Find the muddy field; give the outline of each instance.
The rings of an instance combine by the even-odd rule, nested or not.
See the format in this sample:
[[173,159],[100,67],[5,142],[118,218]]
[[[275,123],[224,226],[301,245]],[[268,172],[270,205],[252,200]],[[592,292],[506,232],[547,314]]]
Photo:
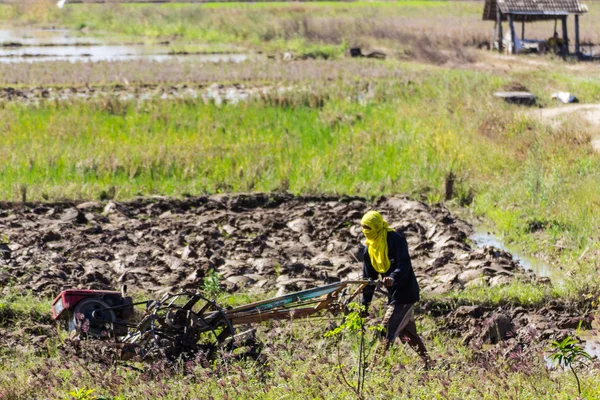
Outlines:
[[359,262],[361,237],[359,222],[362,215],[372,207],[382,211],[393,228],[407,236],[416,273],[425,292],[444,293],[453,288],[475,285],[502,285],[516,278],[531,279],[509,254],[493,248],[472,248],[466,239],[472,228],[441,206],[432,208],[422,203],[398,197],[380,199],[373,204],[358,198],[297,197],[283,195],[251,195],[198,197],[186,200],[147,199],[124,203],[101,202],[51,204],[5,205],[0,215],[0,229],[3,233],[2,283],[12,282],[36,293],[55,294],[65,287],[115,288],[123,284],[147,292],[199,288],[206,272],[213,268],[220,272],[229,289],[254,288],[292,291],[358,276],[362,266]]
[[271,93],[284,91],[285,87],[275,88],[268,86],[239,84],[235,85],[222,85],[218,84],[206,85],[153,85],[131,86],[118,85],[114,86],[53,88],[49,87],[13,88],[8,87],[0,88],[0,100],[30,103],[36,103],[42,101],[57,101],[96,100],[117,99],[121,101],[135,100],[172,99],[201,99],[206,102],[213,101],[217,104],[226,103],[234,103],[247,100],[252,97],[259,97]]
[[[451,290],[478,285],[489,286],[505,285],[515,279],[548,283],[547,278],[536,278],[522,269],[507,252],[491,247],[473,248],[468,239],[473,227],[454,216],[443,206],[430,206],[402,197],[381,198],[372,203],[360,198],[314,197],[296,197],[286,194],[256,194],[252,195],[223,195],[176,200],[161,198],[142,199],[124,203],[111,201],[103,202],[40,204],[4,204],[0,209],[0,229],[3,243],[0,248],[0,284],[16,286],[44,295],[55,295],[67,288],[116,289],[126,283],[131,290],[157,295],[161,292],[183,289],[199,289],[208,271],[213,268],[221,274],[224,289],[230,291],[276,291],[281,294],[341,280],[359,278],[362,234],[359,225],[360,218],[369,209],[379,209],[393,228],[407,237],[415,270],[422,289],[426,294],[444,294]],[[452,306],[445,302],[425,300],[419,310],[437,317],[445,330],[464,337],[464,341],[475,348],[500,342],[523,351],[526,344],[561,337],[577,328],[581,320],[583,328],[591,328],[592,318],[576,304],[553,303],[541,308],[470,306]]]

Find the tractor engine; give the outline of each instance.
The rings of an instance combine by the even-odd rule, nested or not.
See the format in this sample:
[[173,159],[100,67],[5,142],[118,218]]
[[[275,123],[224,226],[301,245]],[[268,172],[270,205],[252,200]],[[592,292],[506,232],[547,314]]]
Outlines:
[[132,298],[118,291],[84,290],[71,289],[61,292],[52,303],[53,320],[65,320],[65,328],[69,331],[78,331],[82,335],[91,337],[122,336],[128,334],[127,324],[134,311]]

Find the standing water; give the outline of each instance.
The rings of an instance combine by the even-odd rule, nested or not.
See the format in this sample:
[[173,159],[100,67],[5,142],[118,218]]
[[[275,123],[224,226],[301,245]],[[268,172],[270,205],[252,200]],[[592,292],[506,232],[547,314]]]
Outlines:
[[563,283],[562,279],[558,278],[555,270],[549,265],[543,261],[523,254],[507,245],[499,238],[484,227],[476,227],[474,233],[468,238],[478,247],[482,247],[491,246],[505,251],[511,254],[514,260],[518,262],[525,270],[533,272],[536,276],[549,278],[556,284],[561,284]]
[[[163,61],[171,60],[205,62],[243,62],[251,57],[247,54],[226,53],[220,54],[203,54],[199,53],[185,54],[173,54],[172,48],[167,44],[123,44],[116,40],[117,44],[111,43],[106,39],[102,40],[73,34],[71,30],[57,29],[19,28],[0,28],[0,63],[36,62],[53,61],[61,60],[90,62],[136,60]],[[201,51],[202,46],[195,46]]]

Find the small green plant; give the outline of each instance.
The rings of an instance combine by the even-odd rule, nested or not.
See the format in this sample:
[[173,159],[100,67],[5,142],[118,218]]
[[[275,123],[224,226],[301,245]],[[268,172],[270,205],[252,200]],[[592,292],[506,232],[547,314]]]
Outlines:
[[276,263],[275,267],[274,265],[274,270],[277,277],[279,277],[281,274],[282,267],[280,263]]
[[[343,382],[354,391],[358,398],[362,399],[367,367],[367,358],[374,344],[377,339],[375,335],[367,342],[365,336],[366,331],[375,332],[385,329],[381,325],[366,327],[366,319],[363,317],[366,312],[366,307],[355,303],[351,303],[347,306],[350,311],[346,316],[343,323],[337,327],[325,333],[324,338],[337,338],[338,350],[338,366]],[[356,385],[350,384],[344,375],[343,366],[340,360],[340,353],[339,344],[344,332],[354,337],[359,341],[358,352],[358,368],[357,381]]]
[[328,338],[331,337],[338,336],[345,332],[349,332],[354,334],[361,333],[365,326],[365,319],[361,316],[365,311],[365,307],[356,303],[351,303],[347,308],[351,311],[346,316],[343,323],[337,327],[325,333],[324,337]]
[[220,281],[221,277],[219,273],[215,270],[211,268],[208,273],[203,280],[203,292],[209,299],[213,299],[217,298],[221,291]]
[[75,388],[75,389],[69,392],[68,391],[69,398],[71,398],[79,400],[95,400],[98,398],[92,393],[96,391],[95,390],[95,389]]
[[577,382],[579,395],[581,395],[581,387],[579,378],[574,367],[574,365],[582,364],[584,359],[588,361],[592,359],[591,355],[586,352],[578,343],[575,339],[570,336],[568,336],[560,342],[556,341],[553,341],[550,346],[554,353],[550,355],[550,360],[551,360],[559,365],[563,368],[568,367],[573,374]]

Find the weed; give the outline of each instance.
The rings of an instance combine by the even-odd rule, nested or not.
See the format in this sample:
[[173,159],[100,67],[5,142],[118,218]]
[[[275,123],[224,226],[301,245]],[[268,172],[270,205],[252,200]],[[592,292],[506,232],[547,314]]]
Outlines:
[[101,201],[105,201],[114,199],[116,195],[116,188],[113,184],[109,189],[105,190],[101,190],[98,197]]
[[206,276],[203,280],[203,291],[206,296],[210,299],[216,299],[222,291],[220,283],[221,276],[216,270],[210,269]]
[[277,262],[274,267],[274,271],[277,277],[279,277],[281,274],[282,267],[280,263],[278,262]]
[[555,341],[551,342],[551,348],[554,352],[549,358],[562,367],[568,367],[573,374],[577,382],[578,392],[581,396],[581,387],[580,380],[575,370],[575,366],[582,363],[585,360],[591,360],[592,358],[578,343],[574,338],[568,336],[559,342]]
[[92,394],[96,391],[95,389],[75,388],[75,389],[69,392],[68,395],[72,398],[76,400],[97,400],[98,398],[94,395]]
[[[367,358],[377,338],[373,337],[370,341],[366,342],[365,335],[367,330],[371,332],[382,332],[383,326],[376,326],[366,327],[364,315],[365,311],[365,307],[356,303],[352,303],[348,305],[350,312],[345,316],[344,322],[337,327],[325,333],[324,338],[336,338],[338,346],[338,369],[343,382],[354,391],[357,396],[362,399],[364,388],[368,363]],[[339,343],[344,332],[345,333],[358,340],[359,344],[357,351],[357,357],[358,361],[357,370],[356,385],[350,384],[346,377],[343,366],[340,361],[339,348]]]

